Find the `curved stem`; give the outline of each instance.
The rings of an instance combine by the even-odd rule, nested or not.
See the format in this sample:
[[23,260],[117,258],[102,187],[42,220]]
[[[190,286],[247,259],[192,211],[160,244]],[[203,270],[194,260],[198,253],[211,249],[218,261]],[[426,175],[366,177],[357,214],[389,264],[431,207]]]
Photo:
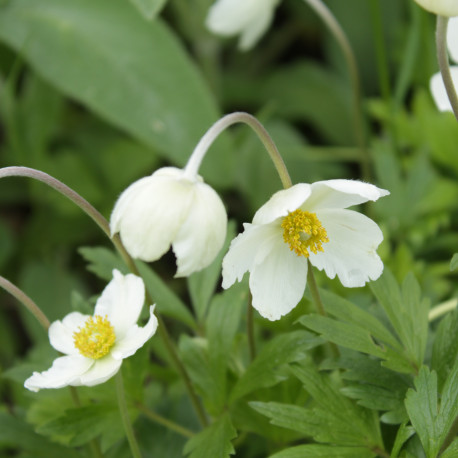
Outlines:
[[47,331],[50,325],[50,323],[47,317],[31,298],[16,286],[6,279],[0,275],[0,286],[4,289],[14,297],[26,307],[35,317],[44,329]]
[[185,437],[190,438],[196,434],[194,432],[172,421],[165,418],[153,411],[149,409],[145,406],[139,403],[136,403],[135,406],[147,417],[156,423],[160,424],[173,431]]
[[[128,253],[122,243],[118,234],[111,237],[109,224],[105,218],[88,202],[80,195],[63,183],[51,176],[41,171],[25,167],[7,167],[0,169],[0,178],[16,176],[33,178],[46,184],[59,192],[72,201],[91,217],[102,230],[110,239],[132,273],[142,277],[136,266],[134,261]],[[165,324],[159,315],[159,333],[162,338],[169,353],[176,366],[181,377],[182,377],[189,395],[202,425],[206,425],[207,422],[205,414],[185,368],[180,359],[167,331]],[[150,293],[146,293],[146,300],[151,304],[154,302],[149,294]]]
[[234,124],[239,123],[244,123],[250,126],[255,132],[265,147],[279,175],[284,188],[288,188],[292,186],[290,177],[283,160],[274,142],[262,124],[253,116],[247,113],[241,112],[234,112],[223,117],[210,127],[201,139],[195,148],[185,168],[185,175],[190,178],[195,177],[203,159],[208,149],[215,140],[225,129]]
[[458,299],[451,299],[436,306],[429,311],[428,316],[428,321],[431,322],[440,317],[448,312],[453,310],[457,308],[458,304]]
[[442,77],[451,106],[456,119],[458,120],[458,97],[453,82],[450,70],[446,41],[448,22],[449,18],[437,15],[436,32],[436,48],[439,66]]
[[141,453],[137,442],[134,433],[128,411],[125,397],[123,379],[121,370],[119,370],[115,377],[116,381],[116,390],[118,402],[120,413],[126,436],[128,440],[131,451],[134,458],[141,458]]
[[348,39],[340,25],[328,7],[320,0],[303,0],[310,6],[326,25],[338,43],[341,49],[347,64],[353,89],[354,117],[354,121],[355,137],[361,151],[361,161],[362,175],[365,181],[370,181],[370,160],[366,140],[362,107],[361,87],[356,59]]

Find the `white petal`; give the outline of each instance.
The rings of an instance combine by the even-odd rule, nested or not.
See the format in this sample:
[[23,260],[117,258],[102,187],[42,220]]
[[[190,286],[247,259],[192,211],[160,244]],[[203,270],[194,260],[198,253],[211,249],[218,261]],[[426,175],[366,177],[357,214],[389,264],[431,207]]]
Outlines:
[[90,367],[88,371],[81,375],[78,381],[78,385],[91,386],[103,383],[117,373],[121,366],[123,360],[116,360],[112,358],[110,354],[100,359],[94,360],[94,364]]
[[134,325],[138,319],[145,300],[145,287],[142,279],[132,274],[122,275],[118,270],[113,270],[113,278],[103,291],[96,304],[94,315],[106,316],[115,329],[116,338],[122,338],[130,327]]
[[131,256],[147,261],[153,261],[158,259],[167,252],[183,221],[187,218],[192,197],[192,189],[196,183],[183,177],[184,172],[180,169],[170,167],[157,170],[152,176],[143,178],[134,183],[123,192],[116,203],[111,216],[110,226],[112,234],[119,232],[123,243]]
[[204,183],[196,183],[192,190],[193,197],[189,209],[187,217],[183,222],[173,242],[173,250],[177,258],[177,277],[187,276],[208,266],[215,258],[223,246],[226,235],[227,225],[227,216],[225,208],[218,194],[208,185]]
[[244,223],[244,232],[240,234],[232,240],[229,250],[223,260],[222,267],[222,275],[223,279],[222,286],[225,289],[229,288],[236,280],[241,281],[245,273],[252,268],[255,262],[261,262],[270,250],[270,246],[276,238],[282,237],[282,229],[277,225],[261,225],[261,226]]
[[277,218],[286,216],[290,212],[294,211],[298,208],[307,200],[311,193],[311,188],[310,184],[300,183],[289,188],[277,192],[270,198],[268,202],[261,207],[256,213],[253,219],[253,224],[267,224],[272,222]]
[[248,26],[244,28],[241,34],[239,41],[239,49],[245,51],[251,49],[257,42],[265,32],[271,23],[273,18],[273,9],[266,8],[259,12],[258,16],[254,18]]
[[92,366],[94,360],[80,356],[65,356],[56,359],[49,370],[40,373],[34,372],[32,376],[25,381],[24,386],[28,389],[35,392],[43,388],[59,388],[70,385],[73,385],[77,379]]
[[73,333],[78,331],[80,328],[84,327],[89,315],[84,315],[78,312],[72,312],[65,317],[62,321],[56,321],[51,324],[48,331],[50,342],[53,347],[60,352],[69,355],[75,355],[80,353],[74,345]]
[[[440,73],[436,73],[430,80],[430,90],[437,107],[441,111],[453,111],[444,85],[442,77]],[[453,82],[456,89],[458,89],[458,66],[451,66],[450,69]]]
[[458,2],[455,0],[415,0],[418,4],[427,10],[438,15],[451,17],[458,16]]
[[317,216],[326,230],[329,239],[328,243],[323,244],[324,252],[311,253],[309,258],[312,264],[319,269],[324,270],[329,278],[334,278],[336,274],[345,287],[362,287],[367,281],[377,279],[383,271],[383,264],[376,252],[377,247],[383,239],[383,234],[376,223],[364,215],[350,210],[334,209],[317,212]]
[[448,23],[447,32],[447,42],[448,48],[450,55],[454,62],[458,63],[458,17],[451,17]]
[[298,303],[301,299],[305,290],[307,278],[307,262],[306,258],[296,255],[283,240],[282,238],[277,237],[271,246],[271,250],[261,263],[256,263],[251,270],[249,284],[253,299],[253,307],[257,309],[262,316],[272,321],[277,320],[291,311]]
[[135,325],[128,329],[127,333],[122,340],[116,342],[111,351],[112,358],[119,360],[126,358],[132,355],[148,341],[155,333],[157,329],[158,323],[157,319],[154,314],[154,306],[150,306],[150,318],[147,324],[143,328]]
[[312,189],[311,195],[303,206],[303,208],[309,211],[316,211],[320,209],[331,208],[345,208],[351,206],[360,204],[369,201],[375,201],[384,196],[389,195],[388,191],[378,188],[371,184],[360,181],[339,179],[329,180],[316,182],[311,185]]

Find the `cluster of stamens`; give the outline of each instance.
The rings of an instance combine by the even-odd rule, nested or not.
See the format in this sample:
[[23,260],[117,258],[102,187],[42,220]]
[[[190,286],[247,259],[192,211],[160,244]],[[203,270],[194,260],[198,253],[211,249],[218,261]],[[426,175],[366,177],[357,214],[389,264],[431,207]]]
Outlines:
[[283,220],[281,226],[283,229],[283,239],[298,256],[303,256],[307,258],[310,256],[309,250],[315,254],[319,251],[324,251],[322,244],[329,242],[328,236],[326,231],[317,217],[315,213],[304,211],[298,209],[288,214]]
[[77,332],[73,333],[74,344],[83,356],[94,359],[98,359],[108,354],[116,339],[114,329],[107,317],[96,315],[93,317],[89,317],[86,322],[84,327]]

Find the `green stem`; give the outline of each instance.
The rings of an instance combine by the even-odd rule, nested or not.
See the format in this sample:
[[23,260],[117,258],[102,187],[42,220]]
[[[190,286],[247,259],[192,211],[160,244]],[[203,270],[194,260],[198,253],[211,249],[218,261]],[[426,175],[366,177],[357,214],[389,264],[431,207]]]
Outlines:
[[256,351],[254,333],[253,307],[251,301],[250,302],[247,307],[247,328],[248,344],[250,357],[250,361],[254,360],[256,356]]
[[48,319],[42,311],[30,297],[28,296],[21,290],[5,278],[0,275],[0,286],[4,289],[14,297],[20,302],[30,311],[45,330],[46,332],[51,324]]
[[452,109],[456,119],[458,120],[458,97],[453,82],[450,70],[446,41],[447,29],[449,18],[437,15],[436,32],[436,48],[439,66],[442,77]]
[[236,112],[224,116],[211,126],[201,139],[195,148],[185,168],[185,175],[191,178],[195,176],[208,149],[218,136],[226,129],[230,126],[237,123],[244,123],[251,127],[258,136],[266,149],[278,173],[284,188],[288,188],[292,186],[290,177],[283,160],[274,142],[262,124],[253,116],[247,113],[241,112]]
[[354,119],[355,138],[361,152],[361,166],[363,179],[370,182],[370,160],[369,153],[366,142],[366,137],[364,123],[364,117],[362,107],[361,87],[356,59],[348,39],[340,25],[328,7],[320,0],[303,0],[310,6],[326,25],[340,47],[347,64],[353,91]]
[[126,436],[128,440],[131,451],[134,458],[141,458],[141,455],[139,447],[135,437],[131,422],[128,411],[125,397],[123,380],[122,376],[122,372],[123,371],[119,370],[115,377],[116,381],[116,389],[118,402],[120,413]]
[[174,431],[183,436],[189,438],[194,437],[195,433],[188,429],[176,423],[165,418],[153,411],[149,409],[145,406],[139,403],[136,403],[135,406],[147,417],[156,423],[160,424],[173,431]]
[[[9,167],[0,169],[0,178],[15,176],[32,178],[46,184],[59,192],[69,199],[83,210],[87,215],[91,217],[102,230],[110,239],[128,267],[137,276],[141,276],[133,260],[124,247],[118,234],[111,237],[109,224],[105,218],[88,202],[76,192],[63,183],[51,176],[43,172],[33,169],[25,167]],[[159,323],[159,334],[164,341],[166,347],[182,378],[200,421],[204,427],[207,423],[205,414],[185,368],[180,359],[167,331],[165,324],[161,318],[156,313]],[[146,299],[150,305],[154,302],[149,294],[150,293],[146,293]]]
[[436,306],[429,311],[428,316],[428,321],[431,322],[449,312],[457,308],[458,304],[458,299],[451,299]]
[[[315,278],[313,271],[313,267],[309,259],[308,261],[307,282],[310,289],[311,295],[317,309],[318,313],[322,316],[327,317],[327,314],[324,307]],[[330,346],[332,352],[335,357],[339,357],[340,353],[338,348],[333,342],[329,342]]]

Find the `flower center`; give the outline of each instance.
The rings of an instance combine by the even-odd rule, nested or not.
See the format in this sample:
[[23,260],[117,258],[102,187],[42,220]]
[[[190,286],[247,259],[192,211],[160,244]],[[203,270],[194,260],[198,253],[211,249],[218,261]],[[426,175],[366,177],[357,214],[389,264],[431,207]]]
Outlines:
[[108,354],[116,339],[113,327],[107,317],[96,315],[93,317],[89,317],[86,322],[84,327],[77,332],[73,333],[74,344],[75,346],[83,356],[94,359],[98,359]]
[[281,226],[283,229],[283,239],[298,256],[303,256],[307,258],[310,256],[309,250],[315,254],[319,251],[324,251],[322,244],[329,242],[326,231],[317,217],[315,213],[306,212],[298,209],[288,214],[283,220]]

